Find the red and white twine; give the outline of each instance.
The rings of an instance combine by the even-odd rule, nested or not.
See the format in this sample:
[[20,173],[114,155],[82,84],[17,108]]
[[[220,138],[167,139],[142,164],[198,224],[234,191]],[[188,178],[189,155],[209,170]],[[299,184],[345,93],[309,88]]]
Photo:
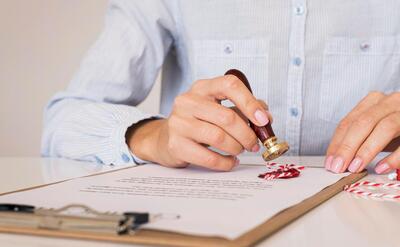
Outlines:
[[298,177],[303,169],[305,168],[304,166],[300,166],[293,164],[280,164],[272,162],[271,163],[267,163],[266,165],[269,170],[270,171],[261,174],[257,177],[267,180],[280,179],[287,179],[291,178]]
[[[400,192],[396,193],[380,193],[374,192],[367,190],[361,188],[363,187],[387,189],[395,189],[393,190],[399,189],[400,191],[400,183],[393,182],[387,183],[380,183],[368,181],[361,181],[344,187],[344,191],[355,194],[360,196],[388,200],[400,200]],[[396,173],[389,174],[389,178],[392,180],[396,180],[400,181],[400,169],[396,169]]]
[[[368,181],[357,182],[350,185],[344,186],[344,191],[355,194],[360,196],[373,198],[387,200],[400,200],[400,191],[397,193],[382,193],[374,192],[370,190],[364,189],[361,187],[373,188],[371,189],[378,188],[385,190],[390,190],[388,189],[396,190],[400,190],[400,183],[395,182],[385,183],[380,183]],[[275,163],[271,162],[266,164],[268,171],[259,175],[258,177],[266,180],[281,179],[287,179],[297,177],[299,176],[301,172],[306,167],[293,164],[283,164]],[[394,180],[400,181],[400,169],[397,169],[395,173],[389,174],[389,179]]]

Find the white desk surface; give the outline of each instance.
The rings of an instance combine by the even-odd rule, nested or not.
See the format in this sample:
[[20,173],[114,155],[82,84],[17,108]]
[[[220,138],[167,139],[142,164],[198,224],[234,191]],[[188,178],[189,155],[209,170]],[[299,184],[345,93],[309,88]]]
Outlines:
[[[262,247],[273,246],[277,247],[282,246],[360,246],[364,247],[373,246],[400,246],[400,202],[388,202],[359,198],[344,192],[342,192],[262,242],[258,246]],[[88,163],[84,163],[61,159],[35,158],[23,158],[8,157],[0,159],[0,193],[6,192],[67,179],[101,172],[112,169],[122,168]],[[49,246],[56,247],[63,246],[74,247],[91,246],[95,247],[128,246],[123,244],[65,239],[48,238],[7,234],[0,234],[0,246],[12,246],[19,247],[26,246],[45,247]],[[308,165],[322,165],[324,157],[296,157],[298,163]],[[387,177],[370,174],[365,179],[383,182],[387,182]],[[251,163],[253,159],[245,157],[242,161]]]

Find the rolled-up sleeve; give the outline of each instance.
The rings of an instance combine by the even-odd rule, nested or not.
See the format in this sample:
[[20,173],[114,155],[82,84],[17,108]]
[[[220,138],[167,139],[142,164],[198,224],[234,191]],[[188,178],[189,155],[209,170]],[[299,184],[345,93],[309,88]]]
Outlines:
[[43,156],[61,157],[110,164],[118,164],[135,162],[135,157],[127,145],[125,139],[125,133],[130,126],[144,119],[159,117],[141,112],[135,106],[145,99],[152,87],[166,55],[173,42],[173,31],[175,24],[169,8],[161,1],[119,1],[110,2],[106,16],[105,27],[99,38],[88,52],[81,64],[79,69],[66,90],[58,93],[50,100],[45,110],[41,152]]

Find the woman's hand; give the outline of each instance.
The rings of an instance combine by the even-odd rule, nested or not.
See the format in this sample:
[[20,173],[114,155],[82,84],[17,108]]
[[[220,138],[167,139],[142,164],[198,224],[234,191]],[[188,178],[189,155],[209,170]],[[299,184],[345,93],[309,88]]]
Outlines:
[[[245,150],[257,153],[259,147],[256,135],[240,115],[242,114],[256,125],[263,126],[267,124],[270,117],[265,103],[256,99],[239,79],[232,75],[227,75],[208,80],[200,80],[194,83],[190,90],[175,99],[171,115],[167,119],[147,121],[135,127],[133,132],[127,139],[128,144],[137,156],[142,159],[155,162],[168,167],[184,167],[190,164],[202,166],[215,170],[226,171],[231,170],[239,161],[236,156]],[[240,111],[239,113],[232,109],[221,105],[220,101],[227,99],[231,100]],[[224,152],[226,156],[210,150],[208,146]]]
[[391,151],[392,153],[380,161],[374,169],[379,174],[386,173],[395,168],[400,168],[400,92],[396,92],[389,95],[386,95],[380,92],[372,92],[362,100],[339,124],[332,139],[327,151],[327,157],[325,161],[325,168],[336,173],[344,172],[347,170],[353,173],[361,172],[381,151]]

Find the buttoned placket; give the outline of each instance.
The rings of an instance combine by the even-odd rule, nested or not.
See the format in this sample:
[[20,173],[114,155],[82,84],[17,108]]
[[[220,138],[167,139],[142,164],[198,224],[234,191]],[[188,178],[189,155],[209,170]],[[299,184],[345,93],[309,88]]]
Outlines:
[[305,56],[304,52],[305,48],[305,28],[307,12],[306,0],[292,0],[292,8],[291,25],[289,41],[289,54],[290,58],[288,68],[288,77],[287,112],[286,139],[290,145],[289,155],[299,155],[300,151],[301,118],[302,116],[302,88],[305,60]]

